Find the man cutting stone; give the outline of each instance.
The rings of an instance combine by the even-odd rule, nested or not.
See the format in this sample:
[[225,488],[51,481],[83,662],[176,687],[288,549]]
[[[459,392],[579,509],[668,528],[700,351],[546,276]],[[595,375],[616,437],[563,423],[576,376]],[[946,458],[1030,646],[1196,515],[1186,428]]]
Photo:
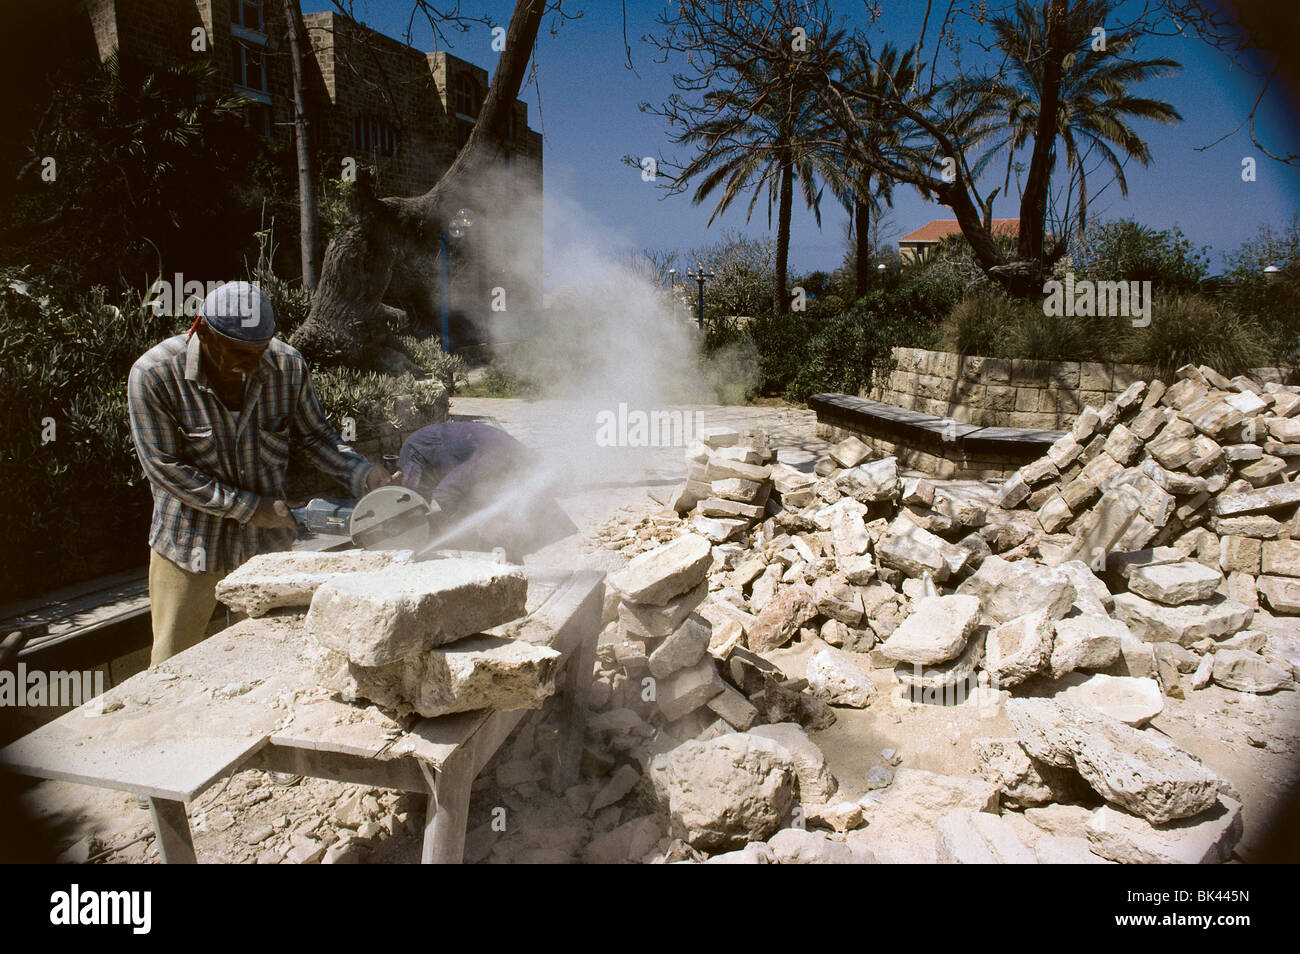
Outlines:
[[275,316],[269,300],[252,284],[236,282],[219,286],[204,299],[189,333],[175,335],[146,352],[133,366],[128,379],[128,405],[132,435],[154,498],[150,543],[149,587],[153,633],[151,664],[155,665],[201,641],[216,604],[215,583],[257,553],[289,548],[295,536],[291,506],[283,497],[290,446],[296,444],[319,470],[341,482],[353,496],[401,480],[349,449],[330,426],[310,381],[307,364],[297,350],[275,338]]
[[405,440],[397,464],[402,483],[438,506],[440,513],[434,521],[435,544],[473,549],[505,548],[513,560],[576,529],[552,498],[550,486],[554,477],[522,443],[491,425],[465,421],[449,421],[422,427]]

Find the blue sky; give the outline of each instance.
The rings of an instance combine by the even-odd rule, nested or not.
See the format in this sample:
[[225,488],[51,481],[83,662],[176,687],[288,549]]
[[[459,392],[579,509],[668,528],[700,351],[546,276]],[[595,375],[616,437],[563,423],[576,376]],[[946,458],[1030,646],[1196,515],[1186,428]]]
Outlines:
[[[626,68],[623,40],[623,8],[619,0],[589,0],[568,4],[584,16],[563,23],[553,36],[545,23],[535,53],[538,82],[524,90],[532,127],[544,132],[544,172],[548,200],[563,195],[578,202],[625,247],[685,250],[715,241],[729,228],[755,234],[771,234],[762,202],[747,225],[742,201],[706,228],[712,204],[694,206],[686,195],[664,199],[662,191],[623,162],[623,156],[672,153],[664,122],[639,110],[640,102],[661,103],[672,90],[672,65],[655,63],[652,49],[640,41],[664,7],[663,0],[627,0],[627,33],[636,73]],[[1159,229],[1179,225],[1195,244],[1211,246],[1212,271],[1222,267],[1222,255],[1256,233],[1261,224],[1284,225],[1300,208],[1300,172],[1270,160],[1251,144],[1244,129],[1207,151],[1197,150],[1241,124],[1259,90],[1254,80],[1196,39],[1153,38],[1139,49],[1142,56],[1168,56],[1184,64],[1181,73],[1136,87],[1137,94],[1169,101],[1185,118],[1174,127],[1145,122],[1137,127],[1152,148],[1152,166],[1128,165],[1129,198],[1123,199],[1114,185],[1093,202],[1090,213],[1097,218],[1129,217]],[[793,273],[838,267],[843,257],[846,215],[830,197],[823,200],[821,230],[795,196],[790,259]],[[886,237],[894,239],[934,218],[952,218],[948,208],[924,201],[906,186],[897,188]],[[923,3],[890,2],[872,41],[914,42]],[[409,16],[410,0],[356,0],[356,13],[375,29],[400,37]],[[1299,152],[1294,120],[1281,100],[1256,122],[1264,143]],[[452,36],[451,52],[492,72],[497,59],[487,28],[477,27],[467,34]],[[514,4],[508,0],[462,0],[465,12],[483,12],[505,26]],[[1257,157],[1257,181],[1242,182],[1242,158]],[[1015,217],[1018,200],[998,199],[994,216]],[[436,48],[427,27],[414,36],[417,48]],[[835,4],[851,21],[863,9],[860,3]],[[332,8],[326,0],[303,0],[305,13]],[[1094,193],[1103,179],[1089,180]]]

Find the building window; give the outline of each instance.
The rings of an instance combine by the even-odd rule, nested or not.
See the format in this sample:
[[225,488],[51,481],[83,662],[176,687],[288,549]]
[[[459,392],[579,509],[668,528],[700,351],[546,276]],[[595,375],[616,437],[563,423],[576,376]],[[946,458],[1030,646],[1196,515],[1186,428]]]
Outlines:
[[398,138],[397,132],[387,121],[371,116],[358,116],[353,120],[353,145],[356,150],[368,154],[376,154],[383,157],[392,157],[396,155]]
[[268,93],[266,66],[263,53],[236,41],[233,46],[233,64],[234,82],[245,89],[264,94]]
[[453,90],[453,107],[455,112],[470,117],[477,117],[480,104],[480,97],[478,85],[475,79],[469,73],[462,73],[457,76]]
[[245,107],[243,111],[244,124],[246,128],[264,138],[271,138],[271,116],[270,107],[258,104]]
[[232,11],[232,23],[246,30],[264,34],[263,0],[235,0],[234,7]]

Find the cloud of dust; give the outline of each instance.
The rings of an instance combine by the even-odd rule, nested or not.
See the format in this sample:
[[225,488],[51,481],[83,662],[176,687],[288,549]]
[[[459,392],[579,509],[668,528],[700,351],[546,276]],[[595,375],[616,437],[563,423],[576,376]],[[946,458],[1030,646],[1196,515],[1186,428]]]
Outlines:
[[[515,433],[535,454],[534,464],[493,505],[441,536],[440,543],[462,532],[512,523],[531,531],[547,528],[526,526],[548,508],[537,502],[593,488],[651,483],[668,485],[684,471],[683,452],[701,418],[686,406],[741,402],[758,377],[754,352],[735,345],[705,357],[693,310],[676,291],[657,285],[628,261],[629,242],[577,199],[548,187],[543,231],[541,195],[508,165],[477,189],[476,223],[461,253],[477,258],[486,279],[458,303],[493,343],[498,360],[512,375],[536,385],[541,403],[528,417],[541,422],[527,434]],[[623,411],[627,416],[677,413],[683,439],[674,446],[637,446],[637,433],[621,434],[613,446],[601,439],[600,424]],[[544,267],[552,277],[548,307],[541,307]]]

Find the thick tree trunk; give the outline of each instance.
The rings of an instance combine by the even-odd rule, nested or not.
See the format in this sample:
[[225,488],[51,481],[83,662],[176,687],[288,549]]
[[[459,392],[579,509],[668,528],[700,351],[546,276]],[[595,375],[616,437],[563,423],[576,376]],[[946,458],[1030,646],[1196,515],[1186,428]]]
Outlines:
[[291,67],[295,139],[298,168],[298,183],[300,214],[300,238],[302,281],[307,290],[314,291],[317,285],[316,249],[317,237],[318,205],[313,174],[306,112],[302,65],[302,52],[301,13],[298,0],[283,0]]
[[290,342],[313,362],[390,366],[392,356],[386,353],[385,323],[415,317],[384,305],[385,296],[408,303],[433,301],[439,238],[460,207],[478,211],[495,207],[498,197],[486,175],[500,160],[510,112],[522,86],[547,0],[517,0],[499,63],[473,131],[450,168],[428,192],[418,197],[374,199],[366,175],[359,175],[348,221],[337,233],[326,253],[311,312]]
[[1035,139],[1020,208],[1020,227],[1016,256],[1021,262],[1037,263],[1041,271],[1044,261],[1044,233],[1050,179],[1055,163],[1055,146],[1064,56],[1067,52],[1066,11],[1061,0],[1052,0],[1048,14],[1049,20],[1043,66],[1043,77]]
[[856,244],[855,265],[855,281],[856,295],[859,299],[869,291],[871,280],[870,209],[866,202],[859,200],[854,204],[854,224]]
[[791,160],[787,159],[782,162],[780,174],[778,224],[776,259],[776,284],[774,298],[775,310],[780,314],[790,313],[791,303],[788,291],[788,262],[793,194],[793,169]]

